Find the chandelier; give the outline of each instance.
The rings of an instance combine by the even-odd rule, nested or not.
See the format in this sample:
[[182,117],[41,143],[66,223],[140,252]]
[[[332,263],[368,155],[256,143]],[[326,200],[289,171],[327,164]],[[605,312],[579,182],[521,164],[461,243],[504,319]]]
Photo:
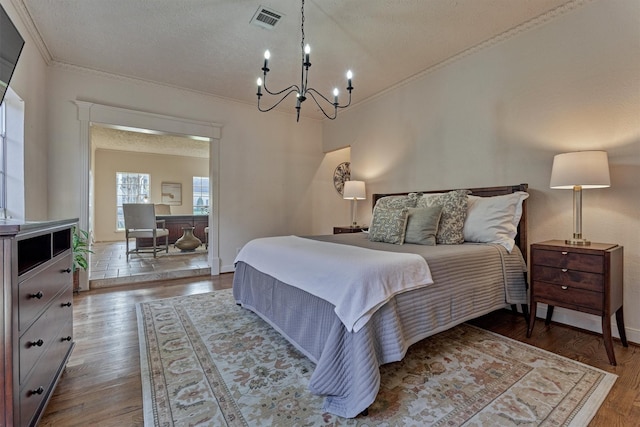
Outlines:
[[[258,109],[262,112],[268,112],[276,107],[292,93],[296,94],[297,121],[299,121],[301,105],[309,96],[313,100],[327,118],[333,120],[337,117],[338,109],[347,107],[351,104],[352,80],[352,73],[349,69],[347,73],[347,90],[349,94],[348,104],[340,105],[338,101],[339,92],[336,87],[333,92],[333,102],[313,88],[308,86],[308,76],[310,65],[310,48],[309,44],[305,44],[304,21],[305,21],[304,10],[304,0],[302,0],[301,15],[301,32],[302,36],[301,47],[302,55],[301,76],[300,85],[295,84],[279,91],[273,92],[268,89],[266,83],[269,70],[268,66],[268,62],[270,58],[270,51],[266,50],[264,56],[263,77],[257,79],[257,85]],[[275,96],[283,95],[275,104],[268,108],[261,108],[260,103],[263,88],[267,94]],[[333,110],[332,114],[327,113],[320,102],[326,103],[326,107],[332,106]]]

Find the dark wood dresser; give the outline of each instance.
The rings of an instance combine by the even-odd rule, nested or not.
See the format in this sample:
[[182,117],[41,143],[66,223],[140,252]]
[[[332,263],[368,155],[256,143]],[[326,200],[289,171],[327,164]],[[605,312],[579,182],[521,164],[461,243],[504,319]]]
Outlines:
[[0,246],[2,282],[0,301],[4,309],[1,322],[0,343],[0,375],[3,380],[0,392],[0,426],[29,426],[37,424],[74,347],[73,331],[72,231],[77,219],[60,221],[32,222],[0,221]]
[[531,336],[535,322],[537,302],[546,303],[548,307],[545,324],[550,323],[555,305],[561,307],[601,316],[604,343],[610,363],[616,365],[611,332],[611,317],[615,312],[617,325],[623,346],[628,346],[624,327],[623,308],[623,247],[616,244],[594,243],[588,246],[573,246],[559,240],[551,240],[531,245],[531,308],[527,336]]

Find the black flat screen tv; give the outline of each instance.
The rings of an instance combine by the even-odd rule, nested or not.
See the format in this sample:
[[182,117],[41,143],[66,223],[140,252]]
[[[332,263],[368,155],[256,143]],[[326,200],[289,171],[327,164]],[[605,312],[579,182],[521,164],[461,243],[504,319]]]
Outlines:
[[0,4],[0,104],[3,102],[7,89],[23,47],[24,45],[24,40],[2,6]]

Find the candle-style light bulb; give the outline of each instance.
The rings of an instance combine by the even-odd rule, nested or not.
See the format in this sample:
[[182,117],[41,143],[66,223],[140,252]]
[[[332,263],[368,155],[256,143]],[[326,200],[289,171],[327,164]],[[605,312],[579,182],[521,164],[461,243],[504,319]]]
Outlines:
[[263,82],[261,78],[258,78],[257,81],[258,91],[258,95],[262,94],[261,93],[261,89]]
[[270,58],[270,54],[269,50],[266,50],[264,54],[264,65],[263,70],[264,70],[266,74],[266,72],[268,69],[268,61]]
[[334,104],[338,105],[338,100],[339,90],[336,88],[335,87],[333,91],[334,99]]
[[352,77],[353,75],[351,70],[348,70],[347,72],[348,86],[347,86],[348,88],[352,87]]
[[304,49],[305,55],[305,63],[309,64],[310,52],[310,45],[308,44],[307,43]]

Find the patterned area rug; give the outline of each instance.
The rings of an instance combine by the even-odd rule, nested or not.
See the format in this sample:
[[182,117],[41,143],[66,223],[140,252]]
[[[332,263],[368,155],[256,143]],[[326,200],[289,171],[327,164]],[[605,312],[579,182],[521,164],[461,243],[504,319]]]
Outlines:
[[367,416],[346,419],[321,411],[323,397],[310,394],[307,387],[315,366],[259,317],[235,304],[230,290],[139,303],[138,311],[145,426],[460,426],[587,426],[615,381],[617,376],[466,324],[426,339],[412,346],[403,361],[381,366],[381,389]]

